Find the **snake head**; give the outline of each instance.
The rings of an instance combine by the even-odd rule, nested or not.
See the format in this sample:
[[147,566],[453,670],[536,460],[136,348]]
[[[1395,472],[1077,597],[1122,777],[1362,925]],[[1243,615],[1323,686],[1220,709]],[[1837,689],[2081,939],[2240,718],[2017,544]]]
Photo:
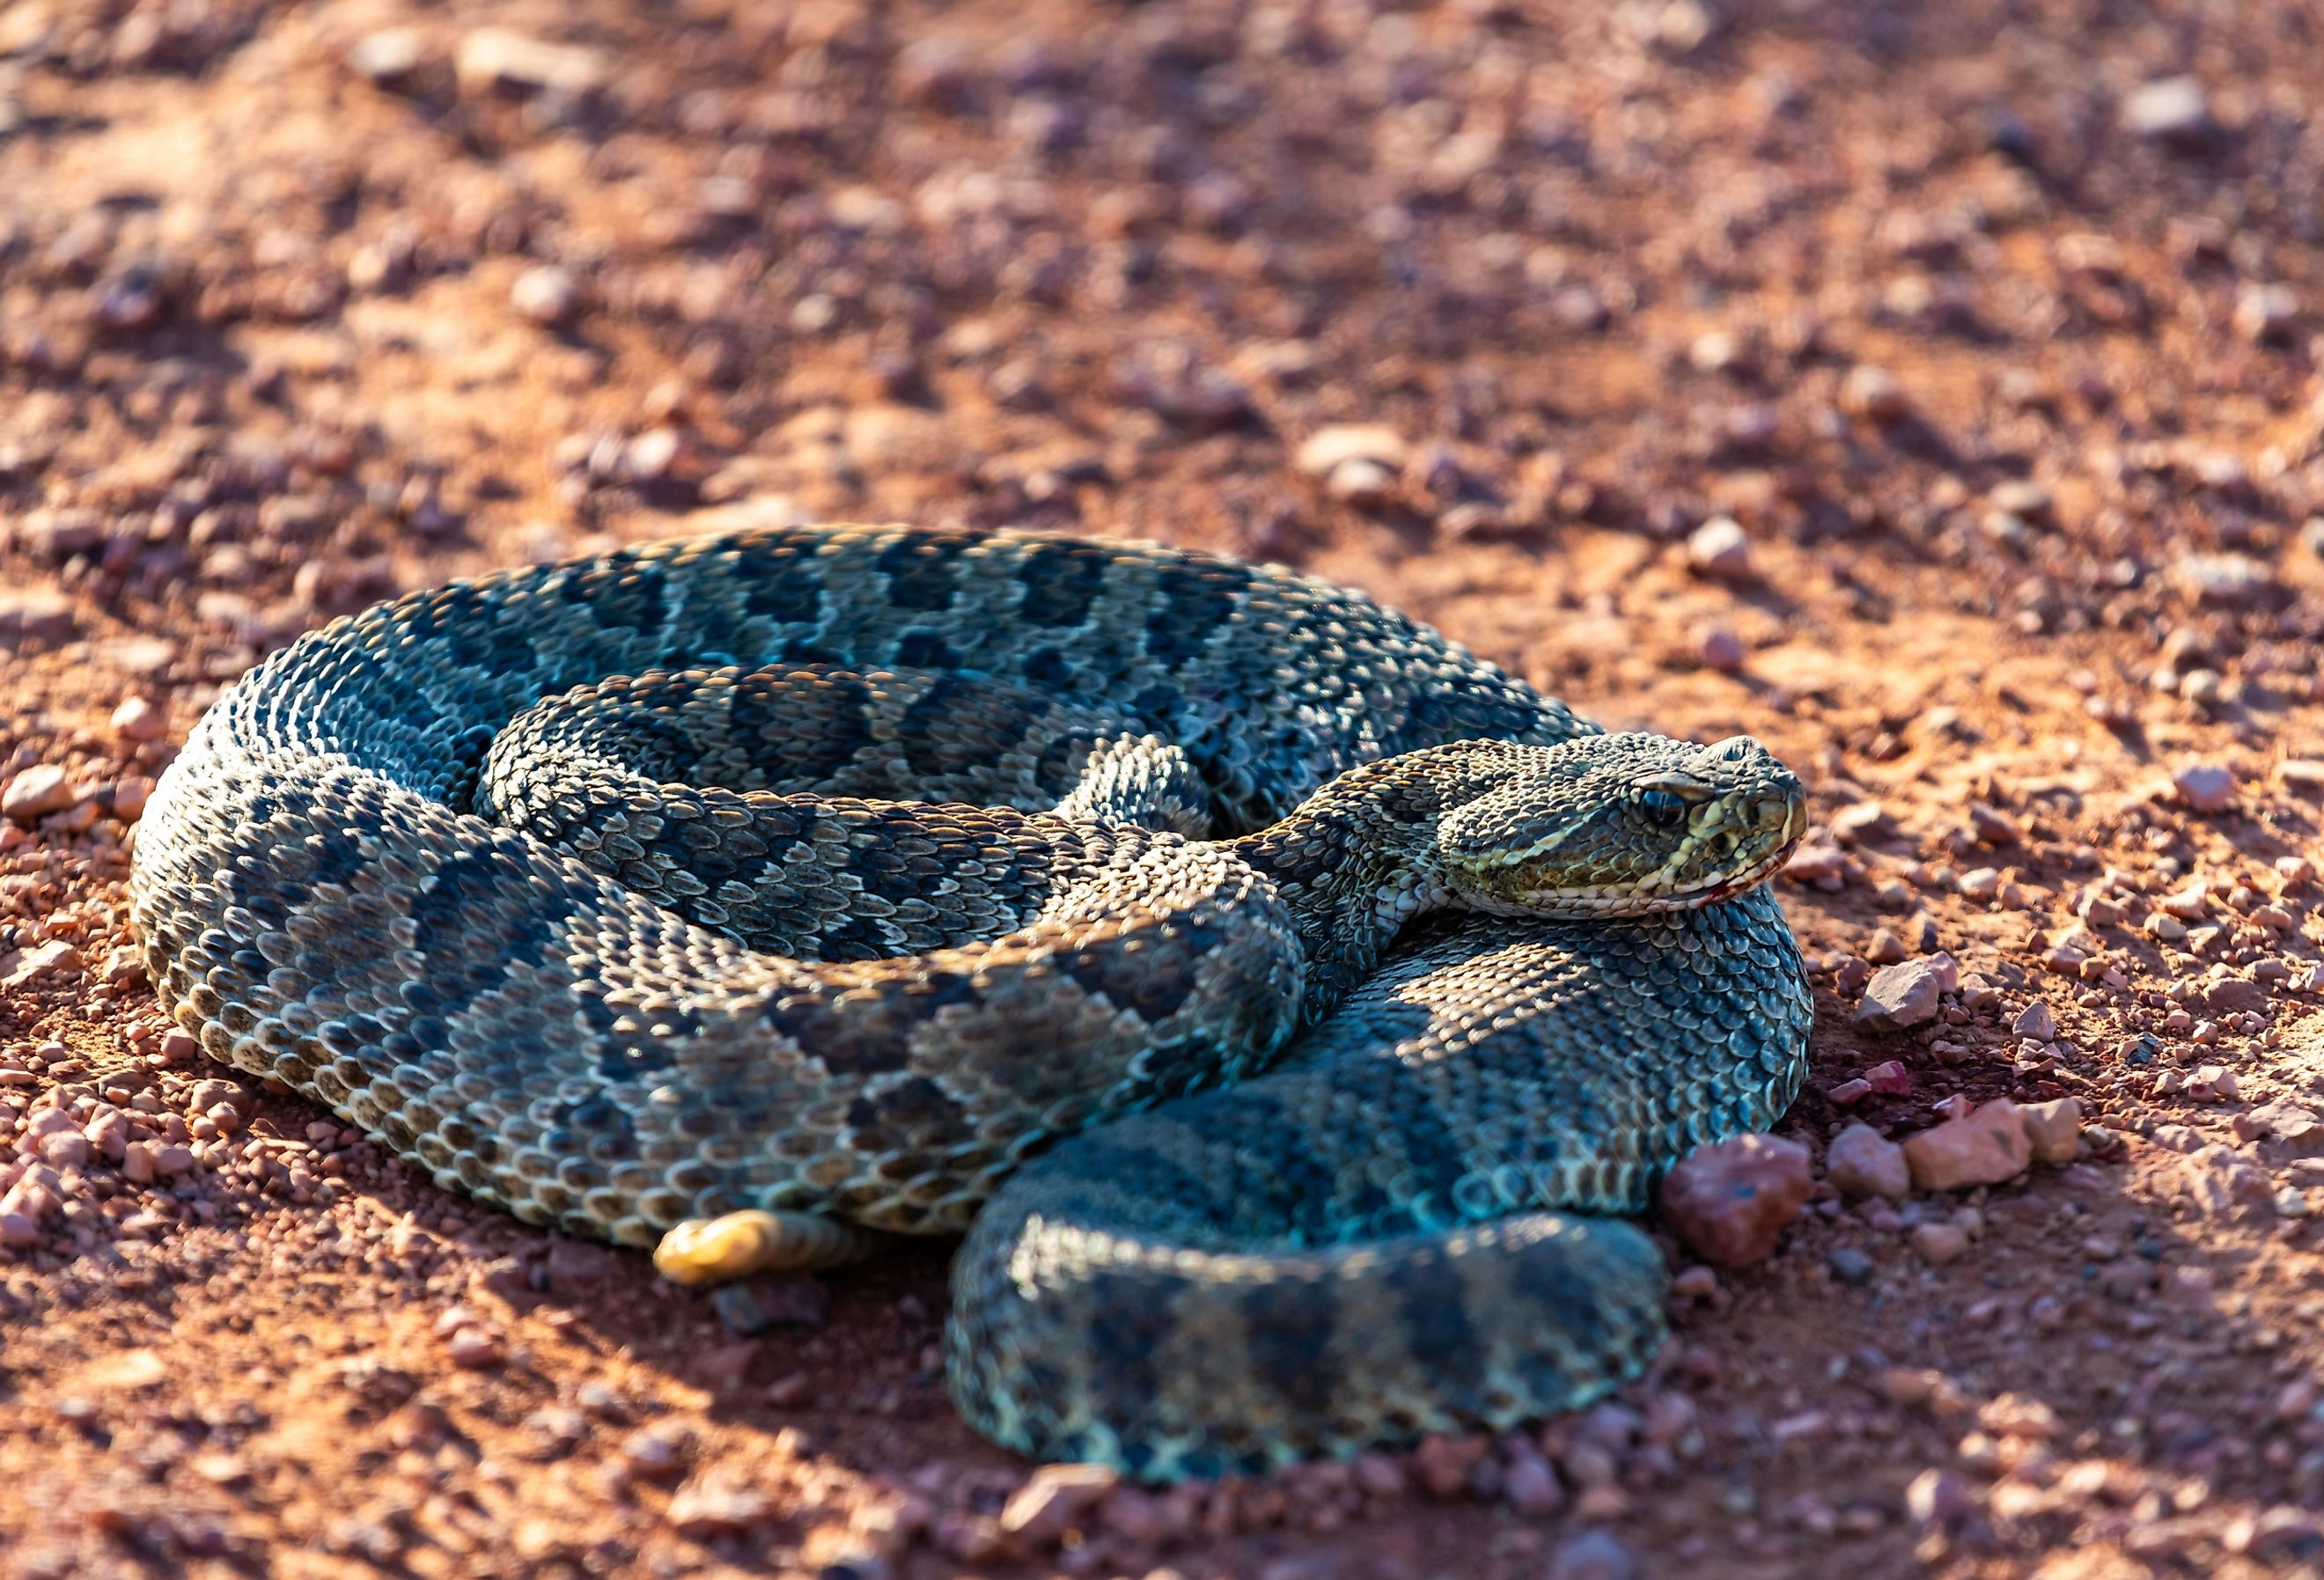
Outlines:
[[1798,780],[1760,742],[1740,735],[1703,746],[1646,733],[1583,737],[1556,746],[1515,748],[1505,776],[1444,813],[1438,825],[1438,853],[1452,892],[1472,910],[1561,919],[1609,918],[1700,907],[1751,887],[1773,873],[1805,831],[1805,791]]

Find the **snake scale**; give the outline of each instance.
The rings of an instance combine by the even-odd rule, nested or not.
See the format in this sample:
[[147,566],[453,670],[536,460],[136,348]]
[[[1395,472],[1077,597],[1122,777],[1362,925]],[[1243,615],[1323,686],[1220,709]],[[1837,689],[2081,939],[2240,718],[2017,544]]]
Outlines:
[[1401,614],[1296,573],[1148,545],[993,531],[842,526],[731,532],[488,576],[388,602],[299,639],[221,695],[156,788],[134,853],[133,919],[161,999],[215,1059],[290,1082],[451,1188],[532,1223],[645,1248],[678,1279],[850,1260],[889,1233],[969,1233],[955,1263],[947,1379],[973,1426],[1032,1455],[1109,1461],[1147,1480],[1239,1472],[1567,1409],[1636,1372],[1661,1335],[1662,1261],[1626,1215],[1690,1147],[1769,1123],[1797,1092],[1812,1012],[1800,956],[1763,880],[1803,827],[1800,785],[1757,744],[1608,734]]

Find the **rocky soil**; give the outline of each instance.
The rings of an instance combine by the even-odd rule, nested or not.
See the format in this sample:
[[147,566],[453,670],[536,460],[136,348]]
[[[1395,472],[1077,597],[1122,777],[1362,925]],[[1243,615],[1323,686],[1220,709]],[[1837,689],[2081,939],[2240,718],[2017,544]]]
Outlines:
[[[1902,1575],[2054,1580],[2324,1573],[2324,923],[2318,826],[2324,789],[2324,42],[2292,6],[1766,0],[962,4],[23,0],[0,9],[0,1571],[14,1575],[1023,1575],[1374,1580]],[[1767,739],[1812,784],[1817,829],[1781,882],[1819,984],[1813,1078],[1775,1140],[1709,1156],[1672,1187],[1674,1338],[1649,1377],[1574,1418],[1263,1480],[1141,1492],[1075,1467],[1038,1472],[972,1437],[948,1410],[937,1366],[946,1249],[705,1297],[659,1283],[643,1259],[536,1234],[428,1188],[316,1105],[204,1062],[161,1014],[124,935],[127,856],[146,792],[198,711],[259,656],[339,612],[461,572],[730,523],[826,517],[1010,522],[1154,538],[1292,562],[1396,602],[1608,723]]]

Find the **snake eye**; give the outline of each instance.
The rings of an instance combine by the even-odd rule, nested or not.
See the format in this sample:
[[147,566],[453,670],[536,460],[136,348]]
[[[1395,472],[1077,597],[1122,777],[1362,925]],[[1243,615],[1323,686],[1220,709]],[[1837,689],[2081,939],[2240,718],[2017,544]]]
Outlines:
[[1665,817],[1683,811],[1687,804],[1683,798],[1669,790],[1650,788],[1638,791],[1637,798],[1639,804],[1658,815]]

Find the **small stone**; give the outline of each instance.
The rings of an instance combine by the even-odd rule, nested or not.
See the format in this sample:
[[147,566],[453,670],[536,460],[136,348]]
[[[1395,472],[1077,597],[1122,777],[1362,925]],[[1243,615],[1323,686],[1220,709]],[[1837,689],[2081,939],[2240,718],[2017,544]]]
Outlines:
[[2034,1161],[2054,1165],[2072,1162],[2078,1155],[2082,1124],[2082,1108],[2079,1098],[2062,1097],[2047,1101],[2019,1105],[2018,1112]]
[[550,43],[500,27],[483,27],[468,32],[459,42],[454,68],[462,94],[475,98],[487,94],[552,92],[573,98],[584,97],[602,88],[610,78],[606,59],[593,48]]
[[1872,1259],[1859,1248],[1840,1246],[1827,1255],[1826,1263],[1833,1276],[1842,1283],[1850,1287],[1860,1287],[1869,1282],[1877,1269]]
[[418,69],[425,57],[425,36],[420,29],[412,27],[392,27],[368,32],[348,51],[347,63],[357,74],[383,88],[393,88],[407,82]]
[[1333,497],[1362,509],[1375,508],[1388,501],[1395,491],[1397,475],[1380,463],[1367,459],[1351,459],[1333,468],[1325,483],[1326,492]]
[[1925,1190],[1949,1190],[2006,1181],[2023,1172],[2032,1162],[2032,1147],[2016,1104],[2004,1097],[1906,1139],[1903,1145],[1914,1187]]
[[1686,550],[1689,565],[1698,573],[1724,580],[1742,580],[1751,574],[1750,541],[1740,524],[1730,516],[1720,515],[1706,521],[1688,537]]
[[2266,601],[2275,587],[2274,577],[2266,566],[2246,555],[2233,553],[2189,553],[2173,561],[2166,577],[2183,596],[2198,604],[2229,609],[2248,607]]
[[0,790],[0,815],[23,826],[30,826],[42,818],[69,808],[75,799],[63,767],[42,762],[24,769],[10,781],[4,790]]
[[1299,446],[1294,462],[1304,474],[1319,479],[1330,477],[1349,462],[1366,462],[1391,473],[1401,470],[1409,457],[1409,444],[1394,430],[1382,425],[1350,424],[1330,426],[1316,431]]
[[1798,883],[1839,885],[1843,879],[1847,859],[1846,854],[1833,840],[1812,836],[1801,842],[1784,866],[1784,876]]
[[2299,319],[2299,299],[2292,288],[2284,284],[2251,282],[2243,286],[2238,293],[2232,320],[2238,333],[2255,344],[2264,345],[2285,339]]
[[0,955],[0,988],[14,990],[23,988],[45,976],[79,972],[85,962],[81,950],[69,941],[59,938],[29,949]]
[[1895,423],[1910,413],[1910,402],[1900,382],[1891,373],[1876,366],[1861,365],[1851,368],[1844,379],[1839,394],[1841,411],[1885,425]]
[[119,704],[110,717],[109,725],[115,737],[135,743],[143,743],[158,738],[168,730],[167,719],[161,711],[143,697],[132,696]]
[[1851,1123],[1833,1138],[1826,1156],[1826,1178],[1835,1187],[1851,1198],[1873,1197],[1899,1201],[1910,1193],[1913,1182],[1903,1149],[1867,1124]]
[[1566,1503],[1565,1491],[1547,1460],[1530,1451],[1514,1454],[1503,1477],[1503,1493],[1518,1514],[1532,1519],[1551,1518],[1562,1511]]
[[624,1440],[620,1454],[632,1473],[648,1479],[658,1479],[672,1475],[680,1468],[691,1451],[692,1437],[684,1428],[669,1424],[640,1428]]
[[755,1487],[722,1483],[690,1483],[673,1494],[664,1515],[668,1522],[680,1535],[696,1541],[742,1535],[767,1520],[774,1511],[771,1499]]
[[1865,950],[1864,957],[1869,965],[1884,966],[1896,964],[1907,959],[1907,950],[1902,938],[1891,929],[1884,928],[1876,929]]
[[1798,1215],[1812,1187],[1810,1154],[1798,1144],[1767,1135],[1744,1135],[1693,1150],[1666,1176],[1661,1189],[1661,1205],[1683,1241],[1706,1261],[1725,1267],[1741,1267],[1764,1258],[1772,1251],[1784,1228]]
[[2203,86],[2195,76],[2182,75],[2147,83],[2129,94],[2124,101],[2121,119],[2125,130],[2138,137],[2186,146],[2200,143],[2212,130],[2211,115]]
[[488,1328],[479,1325],[459,1326],[445,1341],[446,1354],[456,1366],[469,1370],[488,1370],[499,1367],[505,1361],[505,1351],[499,1337]]
[[1931,1265],[1944,1265],[1964,1255],[1969,1247],[1969,1236],[1962,1229],[1950,1223],[1923,1223],[1911,1231],[1909,1238],[1914,1252]]
[[2056,1038],[2058,1027],[2054,1013],[2045,1002],[2035,1000],[2021,1012],[2012,1024],[2012,1032],[2017,1036],[2044,1043]]
[[1873,975],[1853,1016],[1854,1024],[1874,1031],[1895,1031],[1906,1030],[1934,1019],[1941,1009],[1941,995],[1959,988],[1958,965],[1949,953],[1941,953],[1886,966]]
[[1980,802],[1970,806],[1970,827],[1973,836],[1982,844],[1997,846],[2016,844],[2022,836],[2017,821],[2006,812]]
[[1885,1095],[1908,1095],[1913,1088],[1909,1070],[1899,1061],[1891,1060],[1884,1062],[1867,1070],[1863,1077],[1873,1092]]
[[1010,1499],[999,1517],[1001,1530],[1026,1544],[1044,1547],[1057,1542],[1112,1490],[1120,1479],[1118,1471],[1107,1465],[1093,1464],[1063,1464],[1040,1466]]
[[1707,668],[1721,673],[1733,673],[1741,670],[1748,656],[1744,643],[1734,632],[1723,626],[1711,628],[1702,634],[1698,645],[1698,660]]
[[571,272],[554,265],[542,264],[530,268],[519,276],[510,290],[511,306],[523,317],[546,327],[555,327],[569,319],[579,308],[581,286]]
[[1586,1530],[1568,1538],[1554,1550],[1546,1571],[1546,1580],[1639,1580],[1643,1573],[1639,1559],[1612,1534],[1602,1530]]
[[2198,812],[2213,813],[2223,810],[2233,802],[2235,791],[2234,776],[2227,768],[2213,763],[2194,763],[2182,768],[2174,774],[2172,784],[2180,799]]
[[70,640],[77,625],[73,606],[69,599],[42,591],[0,595],[0,651],[26,652],[54,647]]
[[1916,1523],[1925,1526],[1951,1526],[1966,1519],[1974,1506],[1967,1483],[1952,1472],[1932,1468],[1923,1471],[1906,1488],[1905,1501],[1907,1512]]

